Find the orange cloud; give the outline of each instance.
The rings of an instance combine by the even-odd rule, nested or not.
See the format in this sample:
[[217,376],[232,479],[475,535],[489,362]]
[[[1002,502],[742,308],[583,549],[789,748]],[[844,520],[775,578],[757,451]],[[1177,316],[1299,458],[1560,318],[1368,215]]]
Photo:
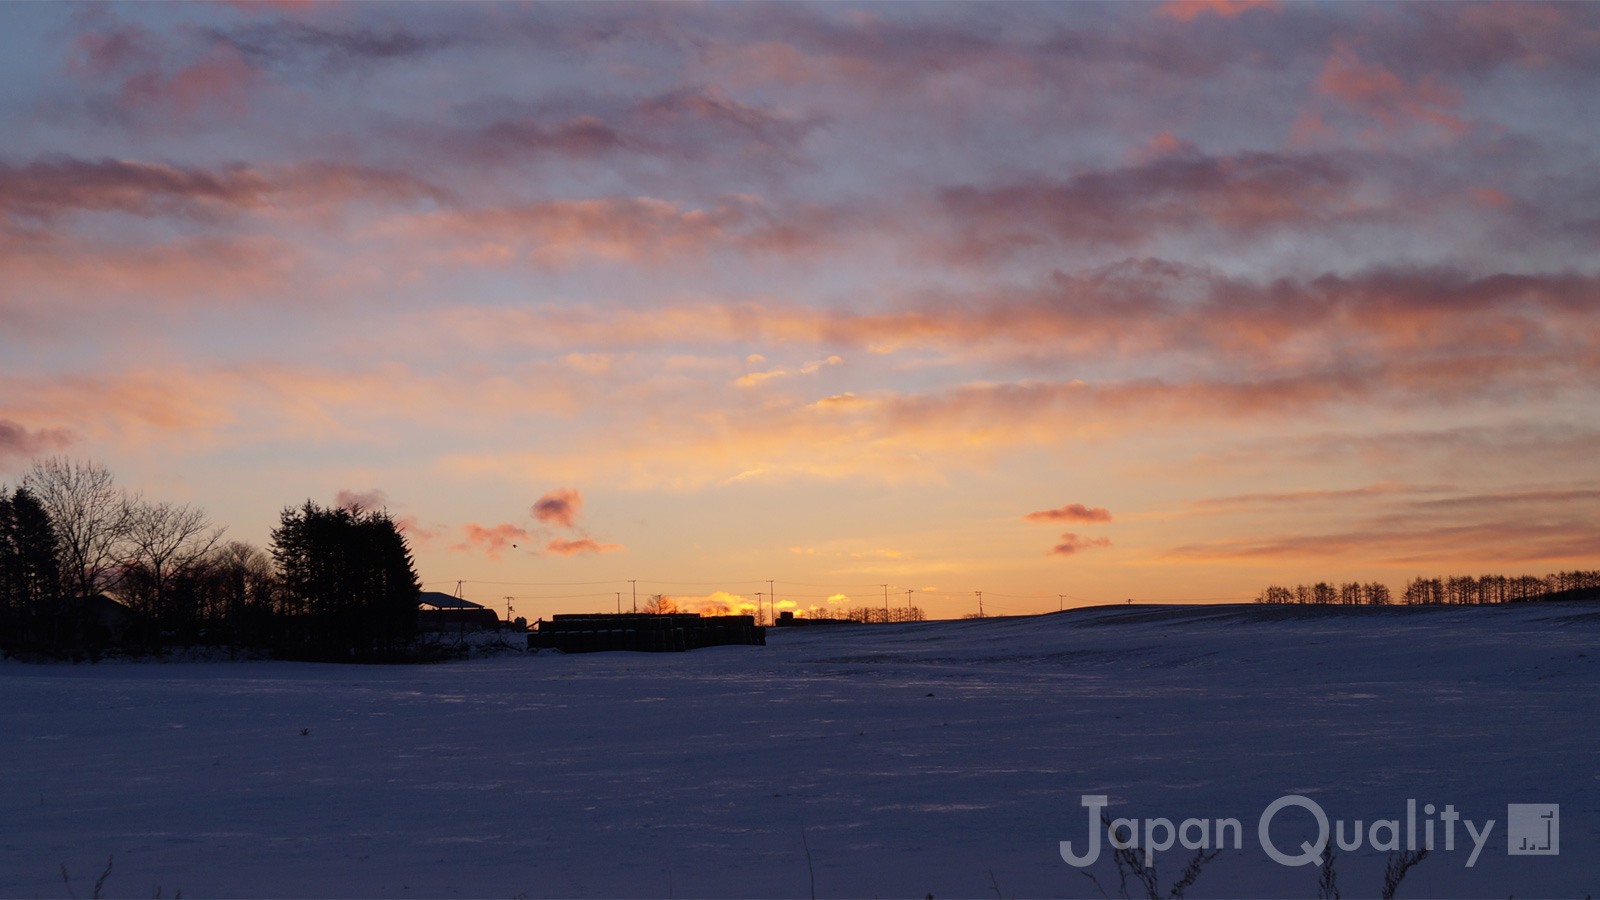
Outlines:
[[114,321],[127,311],[130,299],[138,300],[145,312],[190,308],[201,304],[216,305],[263,297],[275,289],[288,290],[294,286],[303,260],[298,246],[269,235],[234,236],[224,235],[182,238],[168,244],[131,247],[104,246],[68,238],[49,237],[29,242],[10,241],[0,227],[0,278],[8,289],[0,294],[0,315],[8,314],[28,322],[51,323],[61,320],[74,321],[89,313]]
[[1164,553],[1165,558],[1214,562],[1264,562],[1276,560],[1315,560],[1340,559],[1355,564],[1407,567],[1564,562],[1587,564],[1600,554],[1600,535],[1591,522],[1575,519],[1561,521],[1476,523],[1464,525],[1425,525],[1412,528],[1396,527],[1327,533],[1242,537],[1178,547]]
[[1057,274],[1040,284],[960,297],[925,300],[878,312],[819,309],[781,302],[680,303],[648,310],[618,307],[502,310],[462,309],[418,319],[407,326],[435,342],[445,337],[461,346],[566,350],[573,345],[606,349],[783,342],[989,354],[1004,359],[1039,348],[1075,357],[1126,358],[1130,353],[1205,352],[1306,365],[1308,351],[1329,346],[1370,359],[1413,356],[1425,350],[1461,353],[1529,346],[1532,334],[1555,336],[1547,323],[1558,316],[1579,316],[1590,330],[1600,323],[1585,299],[1600,289],[1600,279],[1578,275],[1467,274],[1446,269],[1395,269],[1258,283],[1176,263],[1149,260],[1126,262],[1075,275]]
[[567,556],[588,553],[604,553],[620,551],[626,548],[619,544],[602,544],[586,537],[575,540],[557,538],[550,541],[546,546],[546,551],[558,555]]
[[501,524],[486,528],[475,523],[469,523],[462,528],[465,534],[465,544],[457,545],[456,550],[466,550],[474,546],[482,546],[490,560],[499,561],[503,551],[517,546],[516,541],[526,542],[531,538],[526,530],[511,524]]
[[1390,496],[1437,493],[1448,489],[1440,486],[1423,486],[1384,482],[1360,488],[1343,490],[1324,490],[1249,494],[1203,499],[1192,504],[1198,507],[1241,507],[1323,501],[1338,501]]
[[706,596],[672,598],[678,612],[697,613],[708,616],[739,615],[754,615],[756,611],[756,602],[739,595],[722,591],[718,591]]
[[[462,262],[487,246],[502,247],[537,267],[560,269],[586,262],[657,263],[699,258],[718,250],[791,254],[808,252],[832,241],[838,224],[820,210],[791,210],[782,219],[755,197],[737,196],[706,207],[691,207],[651,197],[615,197],[570,201],[549,201],[485,208],[457,209],[387,218],[373,228],[373,236],[394,237],[412,242],[424,257],[441,262]],[[494,253],[487,258],[498,263],[501,254]]]
[[1051,549],[1050,555],[1070,556],[1084,550],[1109,547],[1111,543],[1108,538],[1084,538],[1074,533],[1068,532],[1062,534],[1060,538],[1061,542]]
[[87,434],[158,435],[183,443],[204,440],[252,440],[268,434],[377,440],[392,429],[409,427],[447,412],[491,432],[508,411],[551,413],[566,405],[557,377],[539,378],[540,391],[529,391],[518,378],[469,372],[424,374],[394,363],[343,371],[313,366],[298,368],[280,363],[183,369],[136,369],[58,378],[0,378],[0,416],[74,430]]
[[1033,512],[1023,516],[1024,521],[1037,522],[1075,521],[1090,523],[1103,523],[1112,521],[1112,517],[1108,510],[1096,507],[1092,508],[1079,504],[1069,504],[1059,508]]
[[1379,484],[1357,490],[1256,495],[1221,500],[1280,505],[1303,500],[1330,500],[1352,505],[1357,501],[1382,498],[1384,503],[1370,507],[1365,518],[1345,521],[1336,531],[1328,529],[1329,513],[1321,509],[1304,519],[1309,528],[1295,528],[1277,518],[1274,532],[1187,544],[1163,552],[1165,559],[1267,564],[1282,560],[1340,559],[1352,565],[1413,566],[1477,566],[1489,562],[1499,564],[1591,561],[1600,548],[1600,533],[1588,513],[1600,495],[1589,481],[1496,492],[1458,493],[1452,488]]
[[[1218,426],[1313,421],[1319,416],[1356,409],[1432,410],[1464,403],[1486,403],[1537,393],[1566,397],[1583,390],[1572,381],[1575,360],[1554,351],[1521,358],[1500,355],[1490,367],[1483,356],[1388,362],[1367,366],[1293,368],[1259,377],[1174,380],[972,382],[916,393],[876,391],[845,406],[788,397],[755,409],[708,405],[703,397],[693,401],[693,415],[653,417],[646,441],[619,433],[580,452],[480,454],[452,456],[445,465],[461,471],[496,471],[516,478],[529,471],[557,473],[564,478],[615,478],[632,487],[691,487],[753,479],[865,477],[893,482],[942,480],[950,467],[987,466],[1001,453],[1019,446],[1049,446],[1074,438],[1102,439],[1132,432],[1169,429],[1181,422]],[[1583,363],[1586,371],[1600,371],[1600,356]]]

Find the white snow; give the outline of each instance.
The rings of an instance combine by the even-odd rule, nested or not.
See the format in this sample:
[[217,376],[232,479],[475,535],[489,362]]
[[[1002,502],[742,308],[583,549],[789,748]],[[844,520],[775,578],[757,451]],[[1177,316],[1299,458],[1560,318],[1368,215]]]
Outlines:
[[[270,662],[0,666],[0,896],[67,897],[61,864],[82,898],[114,854],[106,895],[279,896],[810,896],[809,846],[817,896],[1101,896],[1095,885],[1059,857],[1058,842],[1087,840],[1083,794],[1109,794],[1112,817],[1238,817],[1246,839],[1205,868],[1187,896],[1316,896],[1318,869],[1273,864],[1256,841],[1256,818],[1273,799],[1293,792],[1314,798],[1333,819],[1404,819],[1408,797],[1498,823],[1474,869],[1464,867],[1472,841],[1458,828],[1456,852],[1436,851],[1409,873],[1399,896],[1579,896],[1600,890],[1600,664],[1600,603],[1446,609],[1102,608],[1027,618],[771,631],[768,647],[716,647],[684,654],[525,655],[428,666],[349,666]],[[1560,856],[1507,856],[1505,822],[1507,803],[1560,803]],[[1378,895],[1386,854],[1366,848],[1341,854],[1334,865],[1345,897]],[[1164,891],[1190,855],[1177,847],[1155,857]],[[1114,897],[1118,880],[1106,851],[1091,871]],[[1286,812],[1283,848],[1299,846]]]

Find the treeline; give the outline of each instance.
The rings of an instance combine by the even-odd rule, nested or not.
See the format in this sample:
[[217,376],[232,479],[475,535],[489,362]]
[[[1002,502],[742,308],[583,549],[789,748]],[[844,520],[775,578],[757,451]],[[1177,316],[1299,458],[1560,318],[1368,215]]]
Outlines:
[[1273,585],[1263,589],[1256,599],[1257,603],[1291,604],[1387,605],[1392,602],[1391,590],[1384,584],[1376,582],[1364,584],[1352,582],[1336,585],[1325,582],[1320,582],[1313,585],[1298,585],[1292,588]]
[[1489,604],[1538,600],[1565,591],[1600,588],[1600,570],[1576,570],[1548,574],[1542,577],[1530,575],[1508,576],[1494,574],[1479,576],[1451,576],[1444,578],[1416,578],[1408,583],[1402,595],[1402,602],[1409,604],[1449,604],[1456,605]]
[[[1573,570],[1542,575],[1507,576],[1495,574],[1433,578],[1417,577],[1408,582],[1398,599],[1399,603],[1410,605],[1471,605],[1534,601],[1567,591],[1600,588],[1600,570]],[[1387,605],[1396,602],[1387,586],[1377,582],[1365,584],[1352,582],[1337,584],[1320,582],[1312,585],[1301,584],[1291,588],[1275,585],[1264,588],[1256,598],[1257,603],[1290,604]]]
[[35,462],[14,491],[0,485],[0,651],[93,659],[110,650],[137,652],[196,645],[259,650],[291,658],[361,659],[394,657],[415,637],[419,584],[404,536],[385,511],[321,507],[311,502],[284,511],[267,550],[240,541],[227,541],[202,510],[188,505],[148,501],[117,488],[110,471],[95,463],[50,459]]
[[860,606],[833,613],[834,617],[865,623],[879,623],[920,622],[927,620],[924,611],[919,607],[885,607]]
[[[859,606],[852,608],[836,610],[814,610],[796,613],[803,618],[812,614],[831,619],[854,621],[864,623],[890,623],[927,621],[924,612],[920,607],[888,607]],[[641,611],[648,614],[668,614],[682,611],[676,600],[664,594],[656,594],[649,597],[641,606]],[[762,623],[758,613],[757,624]]]

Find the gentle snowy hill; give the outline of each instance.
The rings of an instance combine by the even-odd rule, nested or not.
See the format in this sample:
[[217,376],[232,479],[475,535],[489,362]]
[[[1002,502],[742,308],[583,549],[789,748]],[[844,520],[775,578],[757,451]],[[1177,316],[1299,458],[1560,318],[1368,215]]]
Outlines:
[[[1101,896],[1094,883],[1060,858],[1059,841],[1087,841],[1082,795],[1108,794],[1113,818],[1238,818],[1245,843],[1207,865],[1187,895],[1316,896],[1319,869],[1282,867],[1267,858],[1255,835],[1261,810],[1285,794],[1310,796],[1335,820],[1405,820],[1407,799],[1496,823],[1473,869],[1466,829],[1410,871],[1398,896],[1580,896],[1600,890],[1600,664],[1600,602],[1475,608],[1104,607],[1036,617],[771,631],[768,647],[720,647],[683,654],[537,655],[408,668],[262,662],[0,667],[0,896],[65,896],[61,864],[82,898],[114,854],[106,895],[219,896],[810,896],[855,896]],[[1560,804],[1559,856],[1507,856],[1506,806],[1515,802]],[[1362,846],[1334,862],[1344,897],[1377,896],[1387,854]],[[1291,809],[1273,830],[1282,850],[1295,853],[1310,815]],[[1163,891],[1191,855],[1176,846],[1155,856]],[[1113,897],[1118,881],[1107,849],[1090,871]]]

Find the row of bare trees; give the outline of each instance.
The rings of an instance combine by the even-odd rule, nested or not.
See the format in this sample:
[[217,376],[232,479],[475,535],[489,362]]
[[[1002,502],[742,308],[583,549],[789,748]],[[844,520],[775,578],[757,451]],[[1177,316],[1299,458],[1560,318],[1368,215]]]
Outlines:
[[913,606],[886,607],[878,606],[862,606],[847,609],[834,613],[834,617],[865,623],[879,623],[920,622],[926,620],[925,612],[919,607]]
[[1543,577],[1530,575],[1512,576],[1493,574],[1478,576],[1451,576],[1443,578],[1416,578],[1408,583],[1402,595],[1403,602],[1410,604],[1442,604],[1459,605],[1490,604],[1536,600],[1569,591],[1600,588],[1600,570],[1574,570],[1547,574]]
[[1349,582],[1336,585],[1324,581],[1311,585],[1302,584],[1291,588],[1274,585],[1264,588],[1255,601],[1259,603],[1292,604],[1377,605],[1389,605],[1392,601],[1391,591],[1385,584],[1377,582],[1365,583]]
[[[1398,600],[1404,604],[1476,605],[1539,600],[1570,591],[1600,588],[1600,570],[1575,570],[1548,574],[1544,576],[1523,575],[1510,577],[1496,574],[1434,578],[1417,577],[1407,583]],[[1256,598],[1257,603],[1352,605],[1387,605],[1395,601],[1387,585],[1376,582],[1364,584],[1352,582],[1335,585],[1324,581],[1310,585],[1301,584],[1291,588],[1274,585],[1264,588]]]

